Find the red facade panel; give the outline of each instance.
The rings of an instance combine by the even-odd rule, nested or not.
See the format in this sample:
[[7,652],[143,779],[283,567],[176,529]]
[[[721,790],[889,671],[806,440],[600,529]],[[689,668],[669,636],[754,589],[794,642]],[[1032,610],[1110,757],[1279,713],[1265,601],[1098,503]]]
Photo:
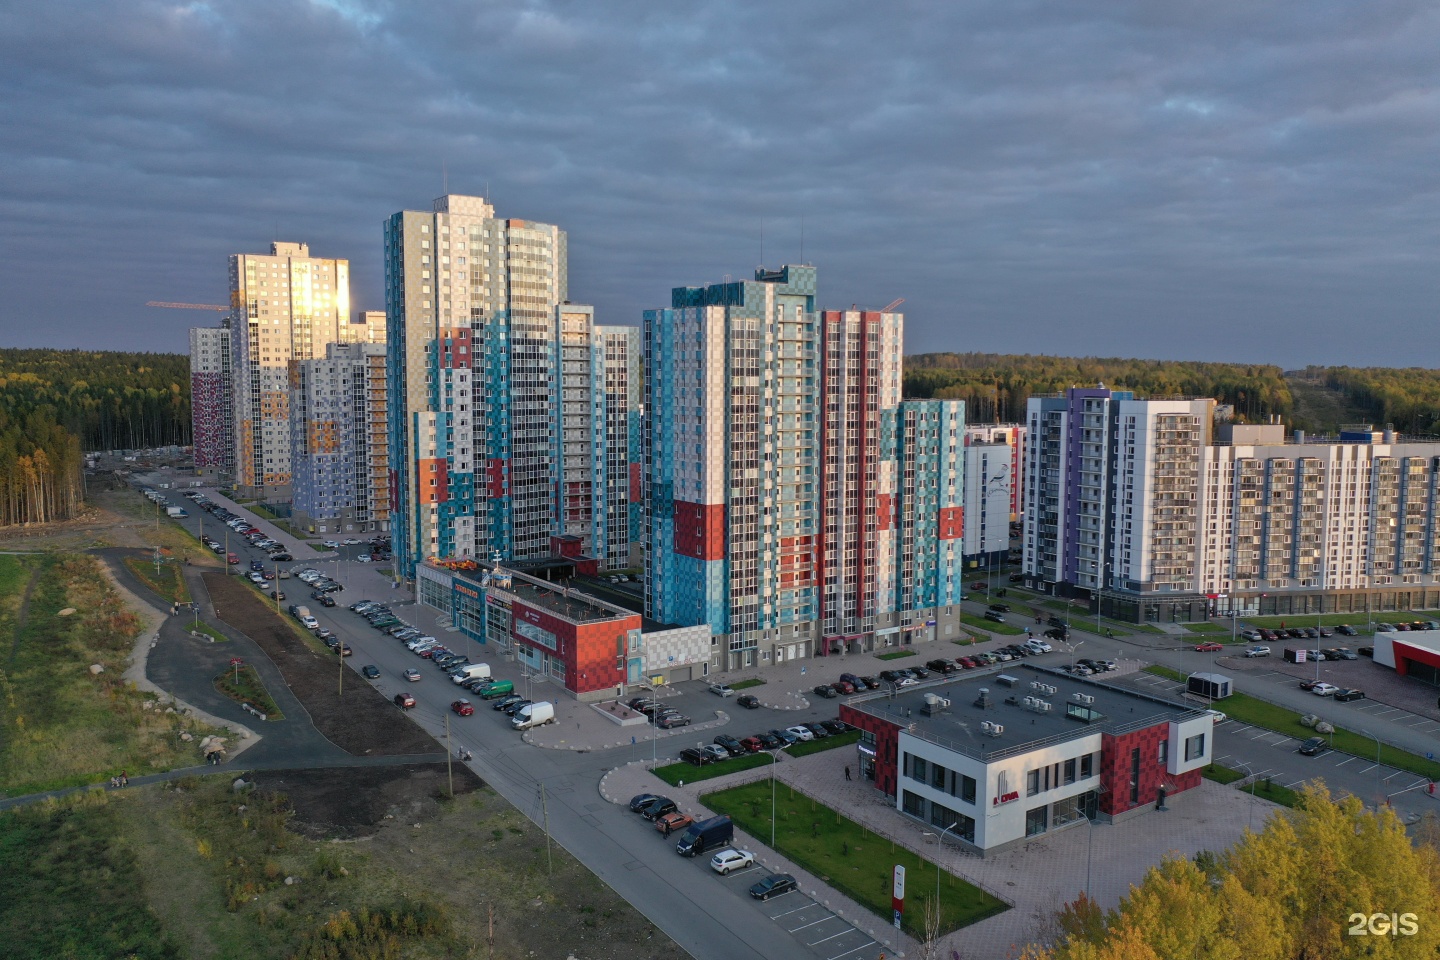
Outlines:
[[680,501],[674,501],[674,549],[679,554],[706,561],[723,559],[725,555],[725,507],[721,504],[697,504]]
[[438,344],[439,356],[439,364],[442,369],[470,369],[473,354],[471,349],[470,330],[466,328],[441,328]]
[[938,539],[945,540],[960,539],[963,535],[963,507],[953,507],[941,508],[938,512]]
[[[1165,762],[1160,759],[1160,742],[1169,739],[1169,723],[1159,724],[1118,736],[1106,734],[1102,736],[1101,778],[1102,784],[1099,806],[1101,812],[1113,816],[1157,801],[1159,788],[1163,783],[1169,796],[1197,786],[1201,781],[1201,769],[1174,776],[1167,773]],[[1132,776],[1137,749],[1139,765],[1139,780],[1132,800]],[[1166,751],[1183,750],[1183,744],[1167,743]]]
[[494,499],[504,498],[507,494],[507,484],[506,479],[508,472],[508,460],[496,458],[487,460],[486,470],[487,486],[487,497]]
[[895,495],[882,493],[876,495],[876,520],[877,530],[882,532],[894,529],[896,522]]
[[780,547],[780,585],[784,588],[811,586],[816,583],[814,537],[804,536],[802,537],[782,537]]
[[1440,668],[1440,654],[1422,647],[1399,641],[1392,641],[1392,648],[1394,653],[1396,675],[1407,676],[1412,661],[1435,668]]
[[418,486],[417,501],[422,504],[440,504],[448,501],[448,464],[444,458],[424,458],[417,462],[416,471]]
[[882,719],[860,712],[842,703],[839,709],[839,719],[874,736],[875,742],[875,785],[882,793],[892,797],[896,796],[898,785],[898,741],[899,727]]
[[550,649],[534,642],[512,630],[512,639],[517,644],[537,650],[561,660],[565,668],[565,687],[574,693],[581,694],[607,689],[623,682],[625,675],[625,658],[629,631],[641,629],[641,615],[579,624],[575,624],[517,600],[512,605],[514,621],[531,623],[554,635],[557,640],[556,649]]
[[633,503],[640,503],[642,500],[642,472],[640,463],[633,463],[629,465],[629,493],[628,502]]

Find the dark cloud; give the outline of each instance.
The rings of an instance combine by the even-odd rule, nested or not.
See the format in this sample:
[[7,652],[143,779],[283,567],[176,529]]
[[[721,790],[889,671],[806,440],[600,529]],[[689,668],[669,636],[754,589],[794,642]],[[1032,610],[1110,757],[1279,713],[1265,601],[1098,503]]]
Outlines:
[[184,329],[209,317],[143,308],[145,300],[223,301],[227,255],[288,238],[353,262],[356,306],[380,308],[380,221],[395,209],[424,207],[442,190],[490,194],[503,215],[556,222],[571,232],[571,297],[595,303],[605,322],[633,323],[675,285],[712,281],[803,255],[819,267],[825,305],[877,305],[905,296],[909,350],[981,350],[1312,362],[1440,365],[1434,338],[1440,101],[1434,68],[1440,9],[1420,2],[1155,4],[1138,0],[881,4],[819,0],[784,4],[337,1],[112,2],[7,5],[0,9],[0,330],[4,343],[185,350]]

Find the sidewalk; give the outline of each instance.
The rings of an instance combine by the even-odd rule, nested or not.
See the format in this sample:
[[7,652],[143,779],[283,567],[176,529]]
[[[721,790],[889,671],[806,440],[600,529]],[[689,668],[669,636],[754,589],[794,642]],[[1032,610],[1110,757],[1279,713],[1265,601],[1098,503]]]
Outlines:
[[223,495],[216,488],[204,488],[204,496],[213,502],[248,520],[268,537],[281,543],[297,562],[331,558],[336,556],[335,551],[324,551],[313,548],[305,541],[276,526],[273,522]]

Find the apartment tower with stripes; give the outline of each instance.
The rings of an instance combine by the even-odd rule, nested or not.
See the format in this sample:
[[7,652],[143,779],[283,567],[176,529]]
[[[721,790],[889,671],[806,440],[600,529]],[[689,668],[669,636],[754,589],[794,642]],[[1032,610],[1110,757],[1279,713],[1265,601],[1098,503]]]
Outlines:
[[234,462],[234,407],[232,393],[232,358],[230,321],[228,317],[217,327],[196,327],[189,330],[190,354],[193,452],[196,471],[203,474],[232,473]]
[[[942,596],[906,578],[922,541],[960,536],[956,522],[942,522],[934,478],[946,460],[926,459],[917,489],[915,469],[939,442],[940,424],[927,421],[906,432],[900,418],[901,314],[881,311],[815,311],[816,273],[809,265],[788,265],[776,270],[757,269],[754,280],[673,289],[671,307],[645,312],[644,529],[646,614],[659,621],[708,626],[715,640],[711,669],[731,670],[927,638],[941,627],[940,615],[915,607],[921,596]],[[959,459],[943,500],[959,505]],[[963,407],[957,406],[956,431],[963,431]],[[934,577],[929,567],[917,579]]]

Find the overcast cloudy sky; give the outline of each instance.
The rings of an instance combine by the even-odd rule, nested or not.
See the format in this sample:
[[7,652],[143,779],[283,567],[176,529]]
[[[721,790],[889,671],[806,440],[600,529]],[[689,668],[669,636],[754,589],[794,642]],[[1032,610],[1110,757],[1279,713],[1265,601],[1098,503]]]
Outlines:
[[569,231],[571,299],[594,303],[603,322],[638,323],[643,308],[667,305],[670,286],[712,282],[802,257],[818,266],[823,306],[880,306],[904,296],[908,351],[966,350],[1258,361],[1440,366],[1436,319],[1440,273],[1440,4],[1403,0],[1263,4],[1248,0],[1068,0],[1062,2],[796,2],[224,0],[195,3],[0,1],[0,344],[186,350],[185,330],[213,315],[145,308],[145,300],[225,302],[228,253],[265,251],[273,238],[308,242],[314,255],[350,258],[356,307],[381,309],[381,220],[399,208],[425,209],[442,190],[491,195],[500,215],[553,222]]

